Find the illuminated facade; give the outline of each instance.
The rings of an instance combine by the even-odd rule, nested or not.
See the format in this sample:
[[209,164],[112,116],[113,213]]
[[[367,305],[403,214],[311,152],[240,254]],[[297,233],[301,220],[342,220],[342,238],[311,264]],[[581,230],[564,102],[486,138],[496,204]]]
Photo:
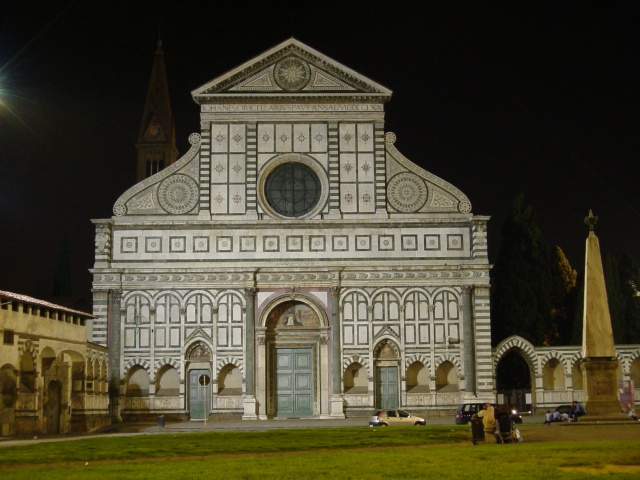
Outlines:
[[489,270],[486,235],[487,216],[472,215],[470,200],[454,186],[405,158],[395,147],[396,135],[385,130],[384,107],[392,92],[292,38],[191,92],[200,109],[200,131],[190,136],[191,149],[174,164],[133,186],[115,202],[113,218],[95,221],[94,312],[91,340],[110,347],[111,399],[115,414],[122,417],[161,413],[201,418],[206,414],[241,414],[244,419],[307,417],[336,418],[386,405],[424,411],[454,407],[464,401],[494,398],[489,313]]

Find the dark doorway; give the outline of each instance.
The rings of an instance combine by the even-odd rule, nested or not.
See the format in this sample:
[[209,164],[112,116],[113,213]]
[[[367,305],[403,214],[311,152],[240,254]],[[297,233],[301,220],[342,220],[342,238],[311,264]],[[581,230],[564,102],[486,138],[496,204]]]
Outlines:
[[521,411],[529,410],[531,400],[527,401],[527,395],[531,398],[531,373],[529,365],[521,355],[515,351],[511,351],[502,358],[497,366],[496,374],[497,394],[503,395],[505,404],[516,408]]
[[46,414],[46,434],[60,434],[60,423],[61,407],[62,389],[60,383],[54,380],[49,383],[47,391]]

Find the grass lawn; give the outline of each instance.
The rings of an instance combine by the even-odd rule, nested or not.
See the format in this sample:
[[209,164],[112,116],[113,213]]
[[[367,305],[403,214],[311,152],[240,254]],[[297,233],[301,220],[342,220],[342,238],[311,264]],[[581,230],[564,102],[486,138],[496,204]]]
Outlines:
[[0,478],[23,479],[54,479],[133,478],[137,479],[246,478],[276,479],[327,478],[467,478],[476,480],[503,478],[532,480],[537,479],[640,478],[640,440],[622,440],[526,443],[510,445],[471,445],[469,428],[464,426],[431,426],[411,428],[336,428],[274,430],[254,432],[224,432],[110,436],[0,448]]

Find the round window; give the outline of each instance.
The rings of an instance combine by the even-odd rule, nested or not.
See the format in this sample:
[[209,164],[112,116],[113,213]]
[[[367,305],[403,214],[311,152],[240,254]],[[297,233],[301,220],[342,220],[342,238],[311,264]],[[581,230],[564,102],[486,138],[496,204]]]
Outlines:
[[303,216],[313,210],[319,202],[322,191],[321,183],[316,173],[307,165],[297,162],[287,162],[276,167],[268,174],[264,186],[265,197],[270,207],[281,216],[295,218]]

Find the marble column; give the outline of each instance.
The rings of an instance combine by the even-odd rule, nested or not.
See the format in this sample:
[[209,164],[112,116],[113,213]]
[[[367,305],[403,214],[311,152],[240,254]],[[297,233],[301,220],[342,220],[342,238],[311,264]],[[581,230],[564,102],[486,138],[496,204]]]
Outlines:
[[344,400],[342,395],[341,380],[342,374],[341,335],[340,312],[340,287],[334,285],[331,289],[331,328],[332,340],[331,347],[332,353],[331,357],[332,361],[332,393],[330,403],[331,405],[330,418],[345,418],[344,411]]
[[255,299],[256,289],[252,287],[245,289],[246,316],[245,355],[244,361],[245,385],[244,412],[242,420],[257,420],[257,403],[255,395]]
[[473,286],[469,285],[462,286],[463,293],[462,304],[463,325],[462,326],[462,340],[463,350],[464,368],[463,372],[465,377],[465,398],[470,398],[474,399],[477,395],[475,370],[476,372],[475,347],[475,333],[473,313]]
[[108,386],[109,404],[109,411],[112,423],[122,422],[120,412],[120,390],[121,372],[120,368],[121,358],[121,327],[122,319],[121,306],[122,290],[110,290],[108,294],[107,314],[109,357],[109,382]]

